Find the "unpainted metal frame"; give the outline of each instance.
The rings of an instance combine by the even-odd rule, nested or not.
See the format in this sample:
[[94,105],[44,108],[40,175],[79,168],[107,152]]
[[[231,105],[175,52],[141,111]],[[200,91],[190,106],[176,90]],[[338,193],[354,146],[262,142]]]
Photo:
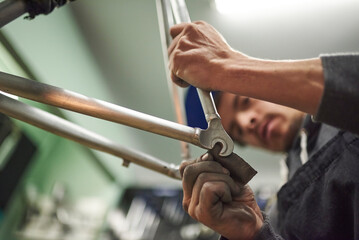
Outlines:
[[[180,123],[173,122],[145,114],[110,103],[82,95],[74,92],[5,73],[0,72],[0,89],[5,92],[36,101],[73,111],[122,124],[183,141],[184,145],[181,151],[188,151],[187,142],[208,149],[213,147],[214,142],[204,143],[208,136],[213,137],[201,129],[189,127],[183,124],[184,120],[182,112],[177,114],[177,118]],[[42,110],[0,94],[0,112],[55,134],[69,139],[91,148],[108,153],[123,159],[126,166],[131,162],[134,163],[176,179],[181,179],[179,171],[179,166],[165,162],[154,157],[133,149],[122,146],[98,134],[92,132],[66,120]],[[162,11],[161,19],[164,20],[162,24],[166,30],[166,47],[169,43],[169,38],[168,29],[173,23],[170,17],[174,17],[176,22],[189,22],[189,18],[184,0],[158,0],[156,3]],[[210,95],[210,93],[198,89],[199,95],[206,114],[207,121],[219,118]],[[176,109],[180,109],[180,102],[177,94],[174,90],[173,98]],[[3,21],[9,22],[10,18],[19,15],[18,11]],[[171,4],[173,16],[164,15],[169,13],[169,3]],[[189,152],[183,154],[184,158],[189,158]],[[0,6],[0,12],[4,12],[2,6]],[[0,24],[3,24],[2,19],[0,19]],[[181,112],[181,110],[176,110],[176,112]]]

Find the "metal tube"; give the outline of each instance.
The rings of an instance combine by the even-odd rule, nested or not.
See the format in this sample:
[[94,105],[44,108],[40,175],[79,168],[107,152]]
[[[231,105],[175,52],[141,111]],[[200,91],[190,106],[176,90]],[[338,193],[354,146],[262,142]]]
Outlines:
[[172,9],[169,0],[157,0],[156,2],[158,18],[159,25],[160,29],[160,33],[163,37],[160,39],[165,41],[165,44],[161,44],[164,46],[168,46],[165,49],[165,53],[166,59],[168,55],[167,48],[170,44],[172,40],[169,30],[174,24],[174,19]]
[[7,0],[0,3],[0,28],[7,24],[8,23],[17,18],[23,14],[27,12],[27,6],[24,0]]
[[17,119],[23,121],[47,131],[79,143],[88,147],[105,152],[124,159],[125,163],[131,162],[163,174],[176,179],[181,179],[178,167],[173,164],[169,164],[154,157],[132,149],[121,146],[102,136],[85,129],[75,124],[40,109],[28,105],[19,101],[10,98],[0,93],[0,112]]
[[[220,118],[215,106],[212,95],[210,92],[197,88],[197,90],[201,103],[207,122],[214,118]],[[174,17],[177,24],[184,22],[188,22],[187,23],[191,22],[191,21],[186,4],[184,0],[171,0],[171,3]]]
[[34,81],[20,77],[1,72],[0,73],[0,90],[19,96],[39,102],[70,110],[102,119],[122,124],[154,133],[194,144],[201,147],[199,140],[199,128],[194,128],[159,118],[129,109],[110,103],[96,99],[87,97],[83,95],[53,86]]
[[170,0],[175,20],[177,24],[184,22],[188,22],[187,23],[191,22],[191,21],[186,4],[184,0]]
[[[169,0],[156,0],[157,13],[160,33],[162,49],[166,75],[167,82],[175,111],[177,122],[181,124],[186,124],[186,122],[183,110],[184,109],[183,104],[183,100],[180,96],[179,89],[171,80],[169,71],[168,67],[168,53],[167,49],[171,42],[171,37],[169,31],[170,27],[174,26],[174,21],[172,11]],[[182,159],[186,160],[190,159],[190,155],[189,146],[187,142],[180,141]]]

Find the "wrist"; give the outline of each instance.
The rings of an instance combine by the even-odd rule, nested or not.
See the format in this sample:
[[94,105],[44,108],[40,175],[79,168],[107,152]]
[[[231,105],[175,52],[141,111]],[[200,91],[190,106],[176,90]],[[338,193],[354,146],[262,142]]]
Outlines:
[[256,211],[256,209],[253,209],[253,213],[256,219],[255,222],[254,221],[252,225],[249,225],[245,228],[238,228],[238,227],[243,225],[242,219],[240,222],[233,224],[233,226],[237,226],[237,228],[232,229],[229,231],[227,231],[228,233],[225,239],[230,240],[254,240],[256,237],[261,231],[264,224],[264,218],[261,212],[260,211]]
[[229,92],[242,95],[251,96],[252,92],[255,92],[256,86],[259,82],[261,78],[263,69],[268,62],[262,60],[253,58],[245,55],[237,51],[232,50],[226,59],[223,60],[223,74],[220,78],[220,81],[216,81],[217,84],[216,89],[221,90],[219,91]]

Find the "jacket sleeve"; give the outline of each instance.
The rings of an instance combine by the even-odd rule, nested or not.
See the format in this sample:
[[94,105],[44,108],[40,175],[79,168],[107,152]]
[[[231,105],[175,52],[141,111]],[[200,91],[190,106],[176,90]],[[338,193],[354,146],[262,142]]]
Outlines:
[[[272,227],[268,221],[268,218],[266,214],[264,213],[262,213],[262,214],[264,218],[264,222],[262,227],[255,237],[254,240],[284,240],[283,238],[275,233]],[[222,236],[221,236],[219,240],[228,240],[228,239]]]
[[322,122],[354,133],[359,134],[359,113],[358,109],[359,103],[359,53],[351,54],[320,55],[324,73],[324,91],[319,108],[314,120]]

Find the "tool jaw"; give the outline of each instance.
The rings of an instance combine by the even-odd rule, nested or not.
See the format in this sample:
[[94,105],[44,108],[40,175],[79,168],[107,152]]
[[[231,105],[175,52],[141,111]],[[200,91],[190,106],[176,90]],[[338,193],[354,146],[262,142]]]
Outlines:
[[221,150],[219,155],[222,156],[226,156],[230,155],[233,151],[234,148],[234,144],[232,140],[222,126],[220,118],[212,118],[208,123],[208,128],[205,130],[200,129],[199,134],[199,142],[200,146],[205,148],[208,149],[212,149],[217,143],[221,144],[222,149]]

